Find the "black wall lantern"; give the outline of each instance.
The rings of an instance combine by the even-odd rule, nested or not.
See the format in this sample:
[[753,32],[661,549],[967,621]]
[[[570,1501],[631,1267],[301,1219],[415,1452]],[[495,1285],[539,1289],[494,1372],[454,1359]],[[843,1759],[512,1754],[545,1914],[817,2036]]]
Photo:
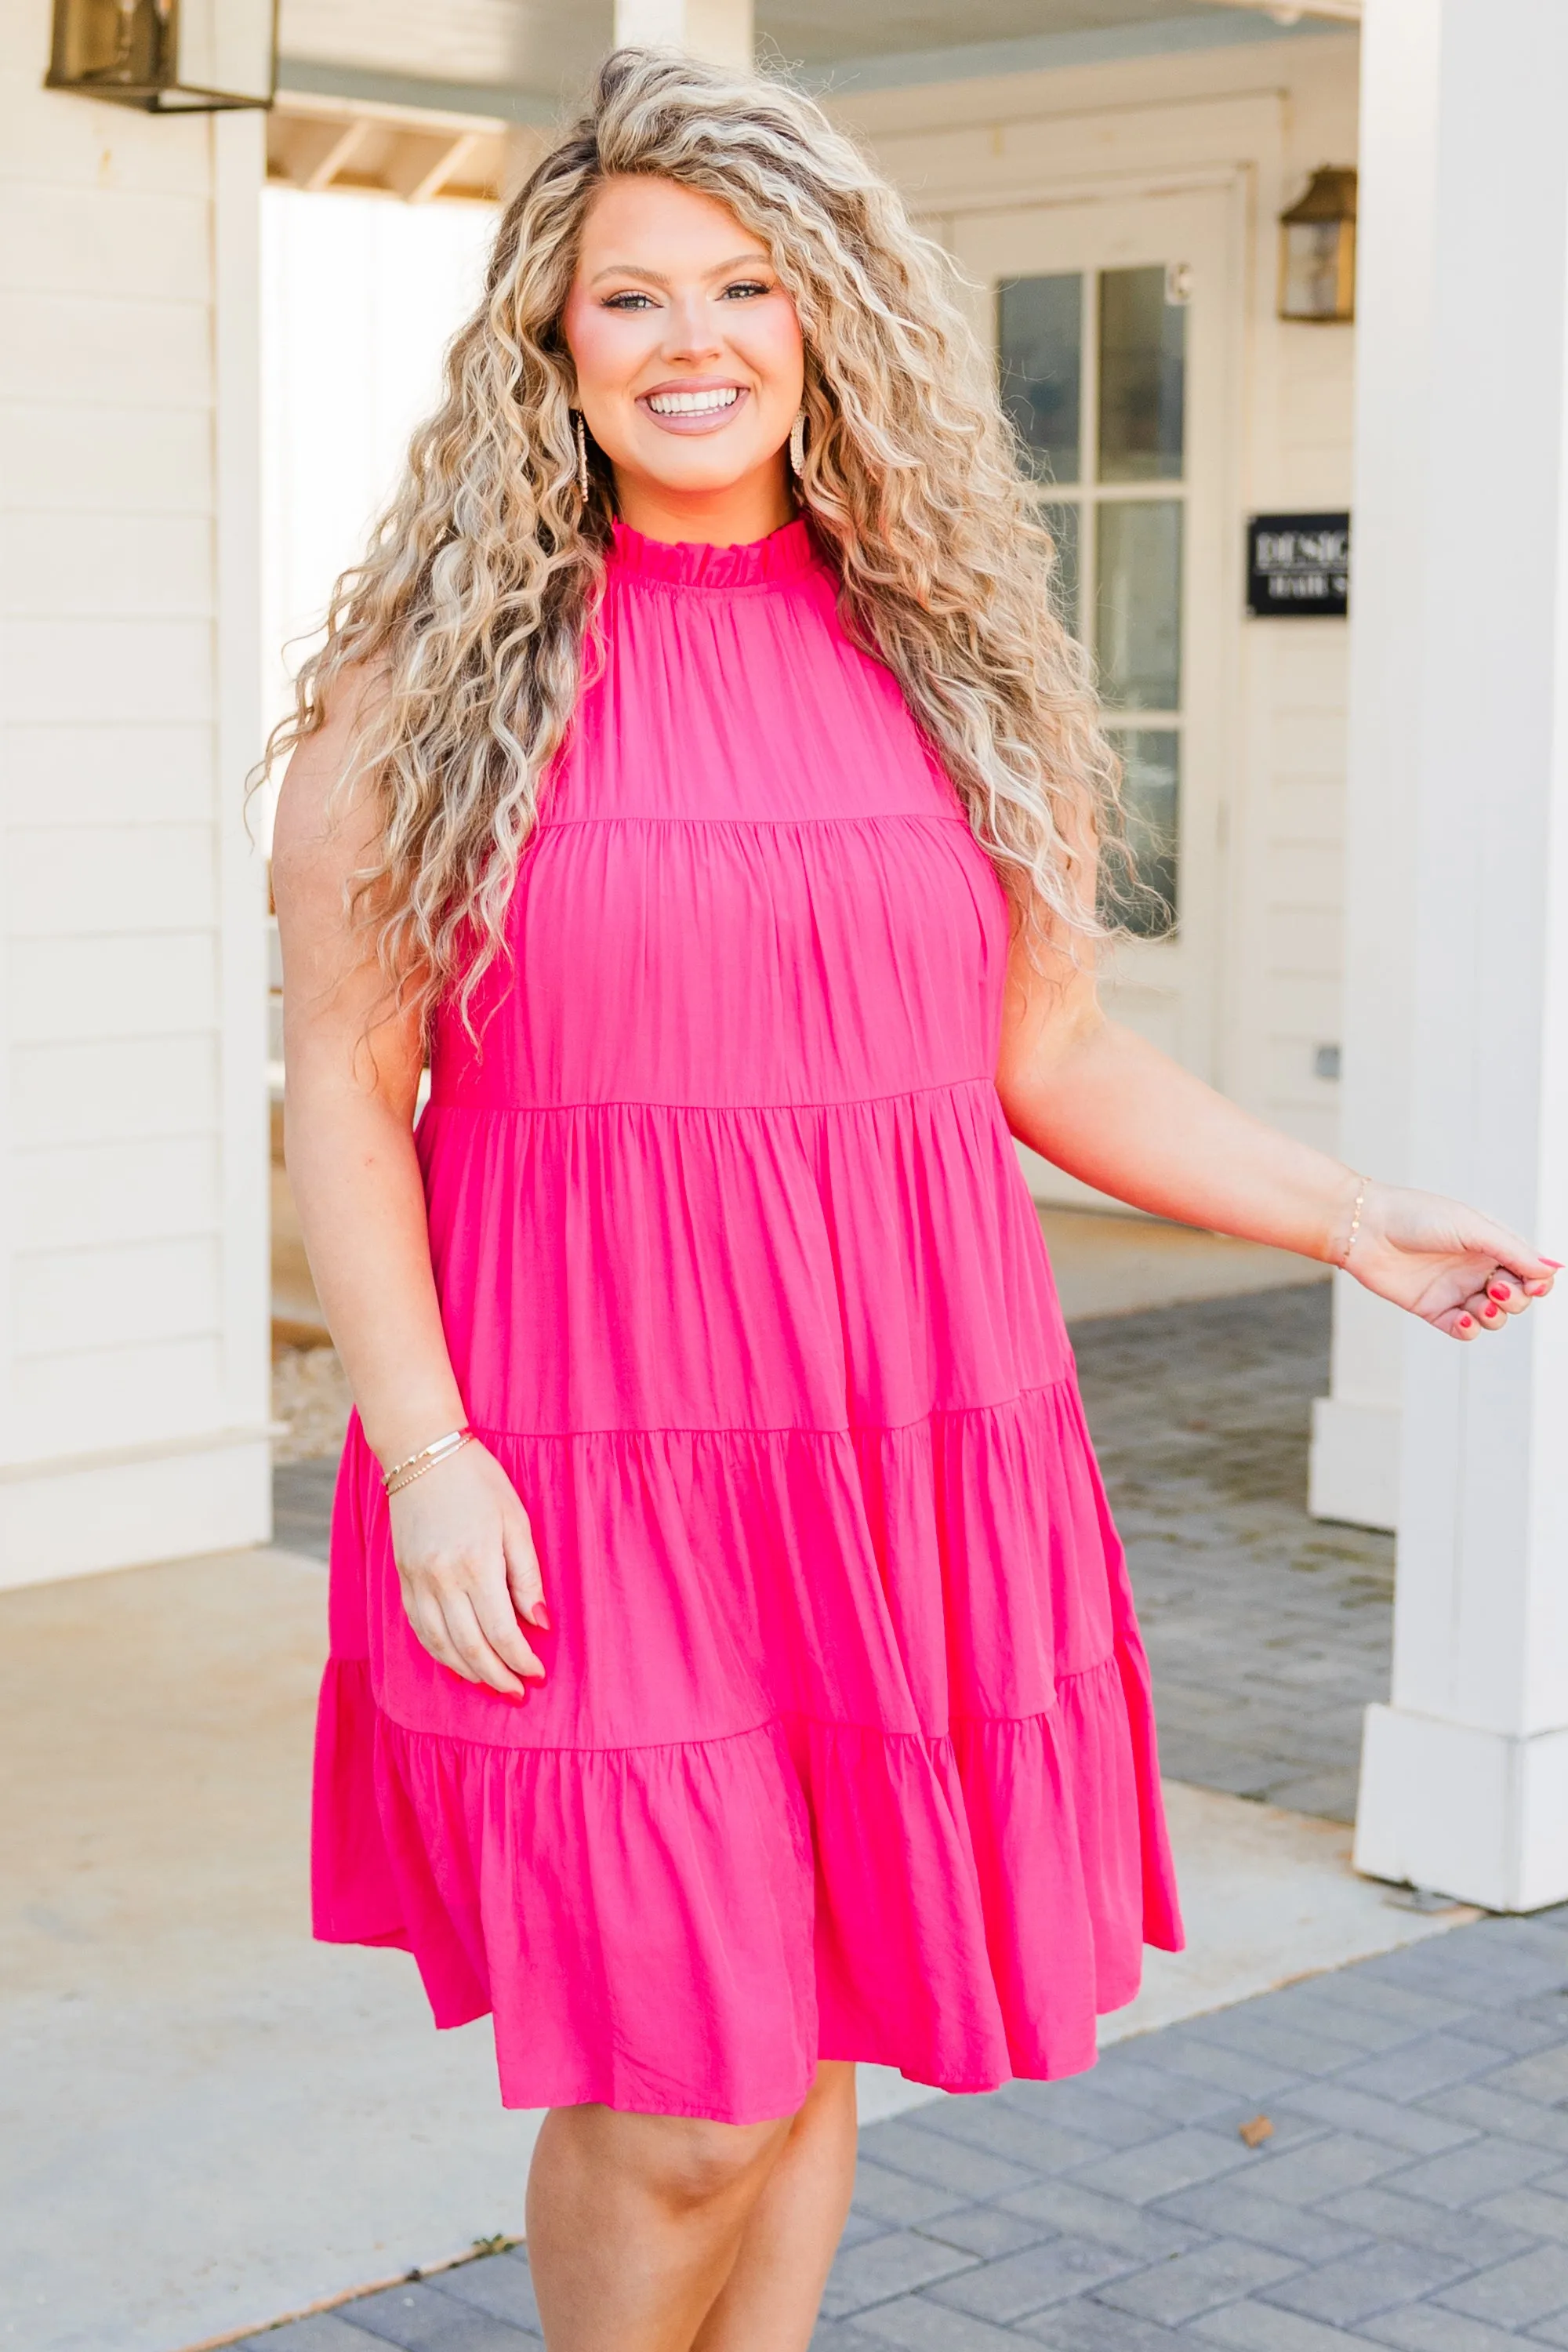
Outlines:
[[1323,167],[1316,171],[1304,195],[1280,216],[1279,316],[1286,320],[1322,322],[1349,322],[1354,316],[1357,174],[1353,168]]
[[190,112],[271,106],[275,95],[277,50],[276,0],[55,0],[52,55],[45,86],[156,112]]

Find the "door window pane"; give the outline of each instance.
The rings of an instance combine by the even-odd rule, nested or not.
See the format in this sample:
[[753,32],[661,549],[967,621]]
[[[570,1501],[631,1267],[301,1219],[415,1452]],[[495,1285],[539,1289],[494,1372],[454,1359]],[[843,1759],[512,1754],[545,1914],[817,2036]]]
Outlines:
[[1163,267],[1106,271],[1100,278],[1100,478],[1109,482],[1177,479],[1183,473],[1184,438],[1185,306],[1166,300],[1167,273]]
[[1101,693],[1108,703],[1124,708],[1175,711],[1180,705],[1181,597],[1183,508],[1177,501],[1104,502],[1098,507],[1096,544],[1098,591],[1096,645]]
[[1180,799],[1180,739],[1173,730],[1142,730],[1123,732],[1112,739],[1123,761],[1122,806],[1124,835],[1133,864],[1133,887],[1126,902],[1112,910],[1123,928],[1142,938],[1168,937],[1175,928],[1178,908],[1178,856]]
[[998,288],[998,339],[1003,401],[1041,479],[1071,482],[1080,479],[1082,320],[1082,279],[1079,273],[1005,281]]
[[1052,585],[1052,602],[1058,618],[1072,635],[1081,633],[1079,568],[1079,508],[1074,503],[1052,503],[1040,509],[1040,519],[1056,543],[1056,560]]

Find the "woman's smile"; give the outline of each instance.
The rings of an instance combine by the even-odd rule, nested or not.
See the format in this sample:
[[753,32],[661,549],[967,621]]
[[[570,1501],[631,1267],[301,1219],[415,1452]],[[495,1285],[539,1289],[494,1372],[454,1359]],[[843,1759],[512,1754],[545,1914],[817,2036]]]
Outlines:
[[637,405],[664,430],[681,435],[700,435],[716,433],[733,421],[749,399],[749,387],[730,379],[691,378],[665,382],[637,396]]

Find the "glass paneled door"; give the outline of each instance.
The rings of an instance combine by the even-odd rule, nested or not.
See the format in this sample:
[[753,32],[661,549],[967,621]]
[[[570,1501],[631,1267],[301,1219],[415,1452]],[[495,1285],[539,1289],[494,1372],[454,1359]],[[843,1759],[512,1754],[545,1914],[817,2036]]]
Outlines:
[[1042,512],[1058,544],[1058,604],[1067,625],[1091,648],[1110,730],[1124,762],[1124,817],[1139,884],[1120,919],[1132,935],[1113,953],[1106,992],[1109,1008],[1202,1075],[1214,1079],[1221,910],[1223,707],[1227,635],[1226,420],[1233,302],[1227,193],[1210,191],[1013,209],[955,219],[951,242],[976,289],[976,321],[994,347],[1003,395],[1037,482]]

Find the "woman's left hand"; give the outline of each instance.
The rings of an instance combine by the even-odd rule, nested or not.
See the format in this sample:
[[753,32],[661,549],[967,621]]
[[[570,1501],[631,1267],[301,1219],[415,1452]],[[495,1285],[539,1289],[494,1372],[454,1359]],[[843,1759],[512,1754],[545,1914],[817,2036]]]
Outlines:
[[1507,1228],[1455,1201],[1423,1192],[1368,1182],[1359,1226],[1344,1268],[1370,1290],[1418,1316],[1449,1336],[1468,1341],[1483,1330],[1502,1328],[1510,1318],[1551,1293],[1557,1266]]

